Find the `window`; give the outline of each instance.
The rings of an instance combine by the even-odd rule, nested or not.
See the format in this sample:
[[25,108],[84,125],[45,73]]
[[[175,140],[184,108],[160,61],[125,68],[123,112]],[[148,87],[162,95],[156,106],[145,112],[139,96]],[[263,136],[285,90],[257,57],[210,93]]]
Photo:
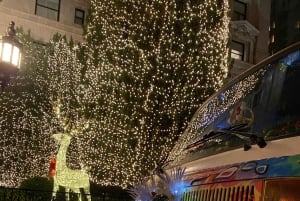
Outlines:
[[289,178],[285,179],[284,178],[280,179],[266,180],[264,200],[269,200],[288,201],[295,201],[299,200],[299,190],[300,180],[296,178]]
[[233,59],[244,60],[244,51],[245,47],[244,44],[236,41],[232,41],[231,44],[231,58]]
[[246,18],[246,16],[247,4],[243,2],[236,0],[235,0],[233,6],[233,13],[232,20],[245,20]]
[[36,7],[35,14],[39,16],[45,17],[49,19],[56,20],[54,21],[59,21],[59,16],[60,4],[60,0],[36,0]]
[[77,24],[82,25],[84,24],[84,20],[85,14],[84,10],[83,10],[76,8],[75,7],[75,12],[74,23]]

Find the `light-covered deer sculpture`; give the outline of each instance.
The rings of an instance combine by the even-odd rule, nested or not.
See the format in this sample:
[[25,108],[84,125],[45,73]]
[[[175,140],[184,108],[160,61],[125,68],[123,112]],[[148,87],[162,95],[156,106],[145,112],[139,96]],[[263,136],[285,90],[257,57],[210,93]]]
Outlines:
[[[53,186],[53,198],[55,198],[60,186],[65,188],[66,196],[66,200],[69,200],[69,195],[70,191],[79,194],[79,200],[82,200],[81,192],[81,188],[87,196],[87,199],[90,201],[91,200],[90,195],[90,189],[89,176],[86,170],[82,169],[76,170],[68,168],[66,163],[66,159],[67,151],[71,141],[72,137],[73,137],[81,133],[87,127],[88,123],[78,125],[78,123],[75,128],[69,129],[69,123],[65,123],[68,121],[64,121],[63,125],[64,127],[64,132],[55,134],[54,133],[51,137],[55,139],[59,144],[59,148],[58,152],[56,156],[56,170],[55,174],[53,178],[54,183]],[[61,118],[60,109],[59,103],[53,108],[59,120]]]

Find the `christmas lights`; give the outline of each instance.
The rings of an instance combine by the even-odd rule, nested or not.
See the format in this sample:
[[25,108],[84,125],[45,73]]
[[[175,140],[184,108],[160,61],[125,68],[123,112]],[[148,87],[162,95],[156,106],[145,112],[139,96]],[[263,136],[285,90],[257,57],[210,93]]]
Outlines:
[[[135,182],[149,173],[155,162],[168,155],[176,140],[199,105],[212,93],[220,87],[227,74],[228,48],[228,2],[208,0],[191,2],[154,0],[140,1],[129,0],[123,1],[93,0],[91,4],[91,11],[85,37],[86,41],[82,48],[75,45],[68,45],[62,40],[50,43],[50,47],[35,49],[33,44],[25,40],[25,68],[21,74],[0,98],[0,134],[0,181],[8,186],[16,186],[24,179],[35,176],[47,176],[50,157],[56,154],[58,146],[50,136],[63,130],[66,120],[73,130],[83,122],[89,121],[89,128],[72,138],[67,155],[67,164],[70,169],[79,169],[83,166],[88,168],[91,181],[100,184],[126,186]],[[53,105],[57,104],[58,99],[61,105],[61,117],[56,115]],[[79,61],[78,56],[84,61]]]
[[185,149],[191,144],[199,140],[203,137],[204,130],[206,129],[208,125],[221,115],[222,113],[235,104],[240,100],[245,97],[246,92],[252,91],[256,85],[258,81],[265,73],[269,66],[265,66],[267,67],[261,69],[254,73],[237,82],[222,92],[222,94],[213,97],[206,103],[201,106],[195,114],[193,118],[189,124],[186,130],[182,135],[170,153],[168,160],[171,161],[169,166],[176,166],[182,163],[183,159],[187,157],[188,151]]
[[[99,87],[105,96],[100,99],[103,106],[99,113],[103,114],[100,118],[102,122],[97,129],[104,136],[114,151],[109,166],[105,160],[99,165],[110,170],[105,172],[108,185],[118,178],[121,182],[138,180],[154,167],[154,163],[168,155],[174,143],[198,107],[209,95],[220,87],[227,73],[228,50],[227,46],[229,29],[228,8],[228,1],[164,1],[160,0],[144,1],[98,1],[94,0],[92,5],[86,38],[89,62],[86,76],[90,78],[90,83],[94,88]],[[100,156],[106,157],[108,152],[104,149]],[[123,172],[118,173],[121,167]]]

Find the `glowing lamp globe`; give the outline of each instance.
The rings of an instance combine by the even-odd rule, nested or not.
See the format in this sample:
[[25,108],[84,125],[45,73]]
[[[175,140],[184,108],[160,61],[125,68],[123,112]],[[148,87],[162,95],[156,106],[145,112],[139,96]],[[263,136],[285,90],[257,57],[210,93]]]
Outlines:
[[15,23],[12,20],[9,25],[6,31],[6,35],[0,36],[0,81],[1,91],[3,91],[10,79],[12,77],[16,76],[17,72],[20,67],[21,57],[21,53],[22,45],[16,38],[16,32],[14,28]]
[[14,27],[14,22],[10,22],[8,29],[7,27],[6,35],[0,36],[0,73],[5,75],[8,76],[12,75],[17,72],[17,71],[20,67],[21,56],[21,52],[22,44],[17,40],[15,36],[16,34]]

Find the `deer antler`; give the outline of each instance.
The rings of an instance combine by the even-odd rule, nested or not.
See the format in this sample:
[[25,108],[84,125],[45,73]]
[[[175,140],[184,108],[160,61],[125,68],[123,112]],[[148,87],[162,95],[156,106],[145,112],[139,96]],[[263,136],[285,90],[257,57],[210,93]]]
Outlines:
[[62,106],[60,97],[58,97],[56,101],[52,103],[52,107],[60,124],[62,125],[64,132],[67,132],[69,130],[70,126],[70,121],[68,117],[62,115],[61,108]]
[[89,128],[89,126],[90,120],[84,120],[86,121],[82,121],[76,122],[76,124],[72,130],[71,128],[70,135],[73,136],[77,135],[83,132],[87,129]]
[[90,120],[78,121],[74,122],[72,126],[69,116],[68,118],[68,114],[64,115],[62,111],[61,112],[62,105],[60,97],[58,97],[56,101],[52,103],[52,106],[58,120],[60,124],[63,128],[64,133],[69,133],[69,135],[73,136],[77,135],[81,133],[85,130],[89,128]]

